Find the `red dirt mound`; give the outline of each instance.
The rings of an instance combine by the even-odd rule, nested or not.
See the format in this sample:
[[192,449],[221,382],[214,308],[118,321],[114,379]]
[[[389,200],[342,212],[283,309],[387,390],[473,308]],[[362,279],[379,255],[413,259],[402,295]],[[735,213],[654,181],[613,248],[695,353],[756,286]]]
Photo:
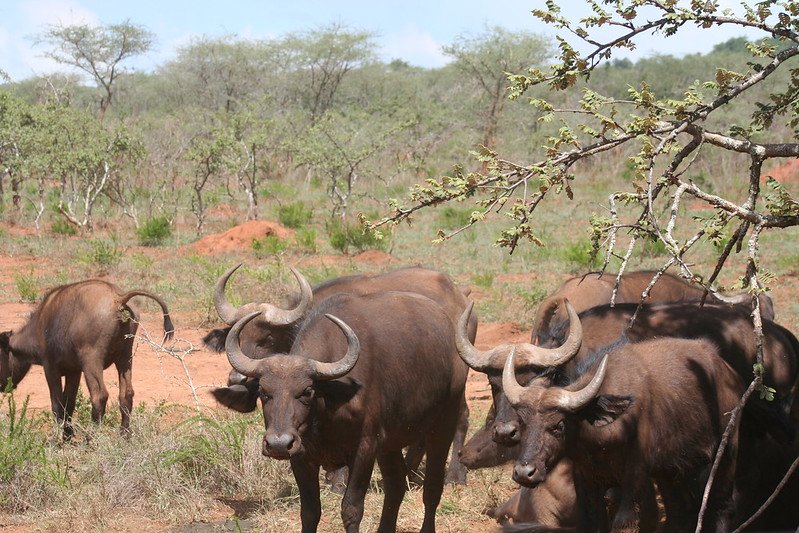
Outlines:
[[792,183],[799,182],[799,159],[794,159],[776,167],[770,171],[762,173],[762,180],[765,181],[767,176],[771,176],[779,182],[782,183]]
[[234,227],[220,234],[209,235],[194,243],[192,247],[196,252],[202,255],[212,255],[240,249],[249,250],[254,240],[273,235],[281,239],[291,238],[294,232],[275,222],[254,220]]

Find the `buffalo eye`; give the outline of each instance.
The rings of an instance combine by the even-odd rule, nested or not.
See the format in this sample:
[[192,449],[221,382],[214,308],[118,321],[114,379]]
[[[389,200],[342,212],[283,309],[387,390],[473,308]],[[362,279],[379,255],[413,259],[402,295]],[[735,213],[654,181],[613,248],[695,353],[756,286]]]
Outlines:
[[556,425],[551,428],[551,432],[556,436],[560,436],[564,433],[565,424],[563,420],[560,420]]
[[299,400],[304,403],[309,403],[313,397],[314,395],[314,389],[310,386],[305,388],[303,392],[298,397]]
[[260,392],[260,395],[261,401],[265,403],[272,399],[271,395],[268,394],[264,392]]

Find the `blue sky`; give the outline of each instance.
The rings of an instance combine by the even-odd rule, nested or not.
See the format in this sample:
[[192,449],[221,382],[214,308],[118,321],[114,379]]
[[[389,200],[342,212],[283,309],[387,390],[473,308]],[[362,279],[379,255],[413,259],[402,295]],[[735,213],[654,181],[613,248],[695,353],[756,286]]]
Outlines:
[[[0,67],[15,80],[59,69],[41,56],[42,49],[33,45],[31,37],[40,32],[48,24],[85,22],[94,24],[119,22],[128,19],[153,31],[157,37],[156,49],[145,57],[137,58],[130,66],[148,71],[173,57],[176,49],[201,35],[216,36],[231,34],[247,38],[274,38],[292,31],[306,30],[334,22],[341,22],[353,28],[371,31],[377,35],[380,56],[385,59],[401,58],[413,64],[426,67],[438,67],[448,62],[440,49],[461,34],[480,33],[486,24],[526,30],[552,36],[554,32],[532,16],[529,10],[543,4],[543,0],[330,0],[326,1],[296,0],[228,0],[224,2],[211,2],[204,0],[139,0],[135,1],[105,0],[1,0],[0,5]],[[742,32],[723,28],[702,34],[697,29],[686,32],[676,39],[664,39],[660,36],[648,36],[640,42],[638,51],[626,55],[634,59],[660,53],[679,55],[695,52],[706,52],[715,44]],[[565,13],[577,18],[587,13],[583,0],[560,0]],[[736,0],[722,0],[722,5],[737,6]]]

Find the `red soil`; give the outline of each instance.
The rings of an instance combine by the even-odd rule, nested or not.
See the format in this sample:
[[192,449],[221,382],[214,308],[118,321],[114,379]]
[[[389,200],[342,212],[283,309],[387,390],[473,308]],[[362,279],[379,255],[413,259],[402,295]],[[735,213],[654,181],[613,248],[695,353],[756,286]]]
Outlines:
[[275,222],[268,221],[254,220],[234,227],[220,234],[209,235],[192,244],[192,248],[201,255],[213,255],[235,250],[249,250],[254,240],[273,235],[281,239],[286,239],[292,237],[294,232]]

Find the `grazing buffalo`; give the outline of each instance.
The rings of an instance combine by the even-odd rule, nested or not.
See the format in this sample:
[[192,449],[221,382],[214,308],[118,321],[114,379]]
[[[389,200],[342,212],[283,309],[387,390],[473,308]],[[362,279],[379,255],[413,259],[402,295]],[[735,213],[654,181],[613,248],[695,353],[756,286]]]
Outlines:
[[[144,296],[156,300],[163,312],[163,323],[166,339],[171,338],[174,330],[166,304],[158,296],[143,290],[122,291],[114,284],[101,280],[87,280],[54,288],[46,294],[25,325],[16,332],[0,333],[0,382],[5,383],[10,379],[14,387],[24,378],[32,364],[42,365],[49,388],[53,413],[58,424],[63,426],[64,439],[69,439],[73,434],[71,420],[82,372],[89,390],[92,407],[92,420],[98,424],[104,415],[108,394],[103,379],[103,370],[114,363],[119,374],[119,396],[122,432],[128,431],[134,396],[131,378],[133,337],[138,329],[138,316],[127,301],[136,296]],[[66,378],[62,389],[62,377]]]
[[359,531],[364,499],[376,459],[383,475],[385,496],[379,531],[395,531],[398,510],[406,489],[406,469],[402,454],[403,447],[422,441],[427,458],[423,500],[426,508],[421,532],[435,531],[435,514],[443,489],[447,453],[457,426],[467,370],[457,354],[451,320],[438,304],[421,295],[407,292],[384,292],[368,295],[338,294],[325,299],[304,319],[288,354],[275,354],[262,359],[252,359],[243,353],[238,342],[239,332],[260,313],[254,311],[235,324],[227,337],[226,348],[231,365],[242,374],[258,380],[266,430],[263,442],[263,455],[289,461],[300,491],[302,532],[316,532],[321,515],[319,484],[319,466],[328,470],[349,466],[349,477],[342,503],[342,519],[347,532]]
[[[248,313],[260,310],[264,314],[249,323],[240,333],[242,350],[251,357],[259,359],[278,353],[289,352],[305,316],[328,297],[340,293],[363,295],[392,291],[408,291],[426,296],[440,305],[454,325],[468,304],[465,295],[446,274],[434,270],[418,267],[409,267],[374,275],[359,274],[332,279],[313,288],[292,269],[300,284],[300,295],[293,297],[288,311],[265,303],[258,304],[252,303],[236,308],[229,303],[225,296],[225,287],[230,277],[241,265],[236,265],[219,278],[214,291],[215,306],[221,319],[231,326]],[[254,411],[257,401],[257,381],[246,380],[236,371],[232,369],[227,390],[219,390],[218,395],[226,394],[230,397],[223,403],[234,409],[243,412]],[[453,455],[447,475],[447,482],[461,484],[466,483],[466,470],[457,459],[468,429],[468,410],[464,396],[461,408],[461,418],[453,445]],[[230,327],[222,329],[214,329],[205,336],[204,341],[208,347],[222,352]],[[412,471],[416,471],[422,456],[418,449],[412,449],[408,459]],[[467,326],[467,336],[474,343],[477,327],[477,316],[474,315]]]
[[[555,386],[548,376],[537,378],[528,386],[520,386],[515,377],[515,354],[512,350],[503,371],[503,390],[522,421],[522,450],[513,470],[513,479],[522,486],[534,487],[541,483],[563,458],[572,460],[580,531],[595,530],[606,531],[608,527],[605,494],[608,489],[618,487],[618,507],[612,521],[612,530],[653,531],[660,525],[653,482],[657,485],[665,510],[665,529],[685,532],[694,528],[703,486],[730,415],[744,390],[742,379],[720,356],[718,348],[708,341],[663,338],[619,346],[608,353],[598,352],[586,361],[586,370],[566,386]],[[737,430],[732,431],[711,492],[705,523],[712,531],[728,531],[734,506],[734,485],[737,454]]]
[[[534,321],[531,342],[538,345],[542,335],[546,335],[549,329],[567,320],[566,310],[558,304],[566,298],[570,301],[578,313],[599,305],[610,304],[617,275],[609,273],[593,272],[572,278],[564,282],[557,291],[542,301],[538,308]],[[704,289],[665,272],[652,287],[646,302],[650,304],[693,301],[698,303],[704,295]],[[623,274],[614,302],[619,303],[640,303],[642,294],[656,274],[656,271],[635,271]],[[751,310],[751,296],[744,294],[727,297],[708,293],[705,302],[711,304],[742,304]],[[761,313],[764,319],[774,320],[774,311],[771,299],[767,294],[759,295]]]

